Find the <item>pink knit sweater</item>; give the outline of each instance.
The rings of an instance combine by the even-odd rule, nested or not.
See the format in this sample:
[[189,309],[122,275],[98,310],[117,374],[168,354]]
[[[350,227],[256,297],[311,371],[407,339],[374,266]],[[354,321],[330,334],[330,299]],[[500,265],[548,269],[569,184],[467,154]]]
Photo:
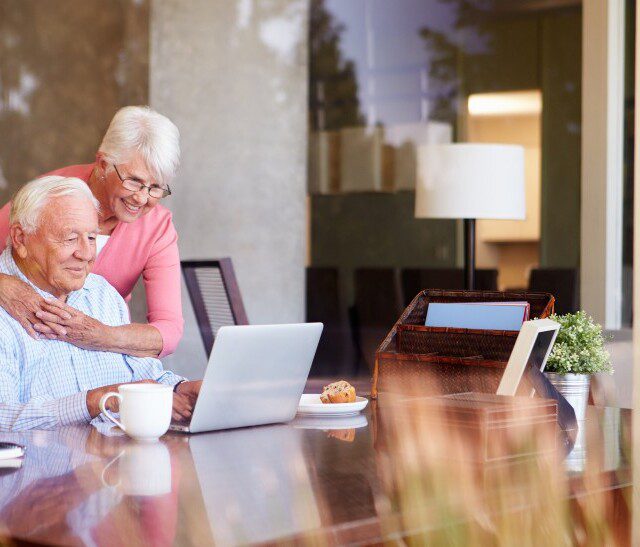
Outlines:
[[[181,296],[180,263],[177,242],[177,234],[173,224],[170,211],[160,205],[156,205],[148,213],[131,223],[118,222],[107,243],[98,256],[93,268],[93,273],[101,275],[128,301],[132,290],[138,279],[142,275],[147,298],[147,321],[161,332],[163,342],[161,357],[173,353],[183,333],[183,324]],[[95,164],[69,166],[46,174],[80,178],[87,183]],[[9,230],[10,202],[0,209],[0,252],[5,248]]]

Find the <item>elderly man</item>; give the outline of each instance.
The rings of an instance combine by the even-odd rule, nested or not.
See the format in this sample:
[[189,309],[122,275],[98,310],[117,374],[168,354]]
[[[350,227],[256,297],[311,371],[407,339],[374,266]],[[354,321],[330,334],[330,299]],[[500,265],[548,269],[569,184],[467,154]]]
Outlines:
[[[64,341],[30,337],[18,322],[0,307],[0,430],[13,430],[54,427],[60,425],[87,422],[99,414],[98,404],[101,396],[121,384],[139,381],[153,381],[174,386],[173,419],[189,418],[201,382],[189,382],[169,371],[164,371],[159,360],[103,351],[86,350]],[[104,278],[90,273],[96,254],[96,236],[98,229],[97,203],[86,183],[78,179],[50,176],[27,183],[15,196],[11,209],[9,245],[0,256],[0,272],[14,276],[28,283],[44,298],[60,301],[110,326],[119,326],[129,323],[128,308],[120,295]]]

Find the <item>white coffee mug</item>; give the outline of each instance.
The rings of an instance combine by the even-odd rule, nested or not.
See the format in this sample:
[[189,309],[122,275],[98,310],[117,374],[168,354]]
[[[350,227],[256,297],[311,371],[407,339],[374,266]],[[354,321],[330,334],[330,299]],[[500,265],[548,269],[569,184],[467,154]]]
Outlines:
[[[167,431],[171,420],[173,396],[173,391],[171,386],[156,384],[138,383],[140,384],[125,384],[118,387],[118,392],[109,392],[100,399],[99,407],[104,416],[118,426],[129,436],[139,441],[155,441]],[[115,397],[119,399],[120,422],[114,418],[110,412],[104,407],[109,397]]]
[[[104,485],[118,489],[123,495],[146,496],[155,496],[167,494],[171,491],[172,484],[171,475],[171,462],[169,450],[163,443],[131,443],[122,450],[119,455],[112,459],[104,468],[102,474],[102,481]],[[119,462],[117,480],[111,485],[107,480],[107,472],[117,460]]]

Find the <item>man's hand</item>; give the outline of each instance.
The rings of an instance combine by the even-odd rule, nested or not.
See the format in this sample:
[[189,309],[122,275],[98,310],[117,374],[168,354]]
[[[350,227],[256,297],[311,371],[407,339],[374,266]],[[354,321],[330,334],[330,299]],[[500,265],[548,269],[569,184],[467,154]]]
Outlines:
[[[103,395],[109,392],[117,392],[119,386],[124,384],[114,384],[93,389],[87,392],[86,400],[87,408],[91,418],[94,418],[100,414],[99,402]],[[107,409],[113,412],[119,412],[119,402],[117,398],[113,397],[108,400],[105,405]],[[154,384],[158,382],[151,380],[144,380],[131,383],[149,383]]]
[[32,326],[40,321],[35,314],[41,310],[46,300],[37,293],[31,286],[19,279],[10,275],[0,274],[0,304],[14,319],[20,323],[30,336],[37,339],[38,335]]
[[173,399],[172,420],[179,422],[187,422],[190,418],[192,414],[193,409],[193,405],[188,397],[184,395],[177,393],[173,393]]
[[190,418],[201,387],[202,381],[188,381],[179,384],[174,394],[173,403],[173,412],[172,416],[175,421],[186,421]]
[[202,384],[202,380],[197,381],[189,381],[183,382],[178,385],[176,392],[179,394],[187,396],[192,402],[192,404],[195,404]]

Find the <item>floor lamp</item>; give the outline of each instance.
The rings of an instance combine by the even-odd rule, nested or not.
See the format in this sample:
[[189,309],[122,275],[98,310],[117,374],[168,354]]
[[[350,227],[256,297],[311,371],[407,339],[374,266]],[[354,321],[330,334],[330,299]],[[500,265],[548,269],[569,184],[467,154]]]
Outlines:
[[472,291],[475,287],[475,219],[500,219],[523,220],[525,216],[525,191],[524,150],[522,146],[494,144],[449,144],[445,145],[424,145],[417,148],[417,174],[415,204],[415,218],[439,218],[464,219],[465,235],[465,288]]

